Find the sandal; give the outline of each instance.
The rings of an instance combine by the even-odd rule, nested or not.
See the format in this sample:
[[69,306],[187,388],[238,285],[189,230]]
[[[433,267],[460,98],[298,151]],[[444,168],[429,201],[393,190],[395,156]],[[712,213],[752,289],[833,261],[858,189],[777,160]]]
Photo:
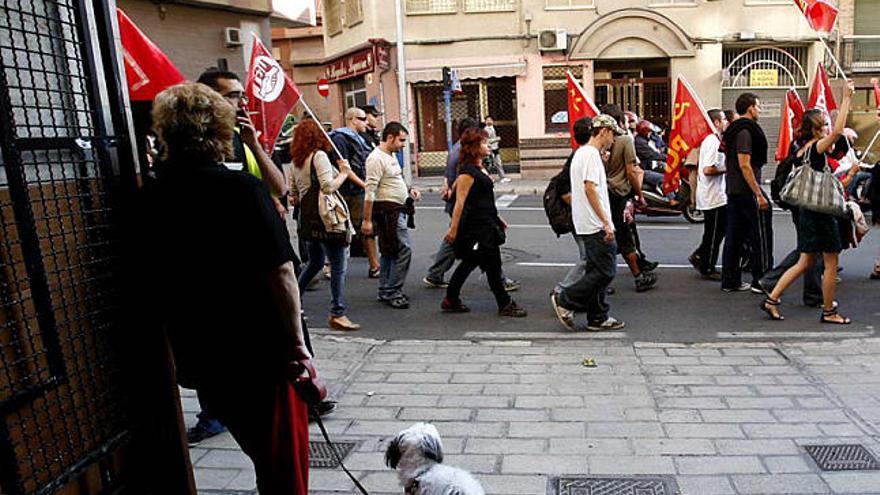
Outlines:
[[378,267],[376,268],[370,268],[368,271],[368,278],[373,279],[378,279],[380,275],[380,268]]
[[784,316],[780,315],[778,308],[781,304],[781,300],[772,298],[768,296],[761,304],[761,309],[770,316],[771,320],[780,321],[784,320]]
[[[850,318],[839,315],[838,309],[835,305],[833,308],[829,310],[823,309],[822,315],[819,322],[825,323],[843,325],[847,325],[852,323],[852,320]],[[840,316],[841,320],[835,319],[831,319],[836,316]]]

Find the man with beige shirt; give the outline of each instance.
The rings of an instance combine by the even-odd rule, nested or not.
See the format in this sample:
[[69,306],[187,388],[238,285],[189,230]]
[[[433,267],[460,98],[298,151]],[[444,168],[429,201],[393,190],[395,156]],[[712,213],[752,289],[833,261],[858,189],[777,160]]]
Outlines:
[[378,291],[378,300],[396,309],[405,309],[409,307],[409,300],[402,290],[409,268],[412,256],[409,232],[413,211],[411,199],[418,202],[421,193],[415,188],[410,189],[404,180],[401,166],[393,155],[405,146],[408,132],[399,122],[390,122],[383,130],[380,144],[371,152],[366,161],[366,194],[364,208],[364,220],[361,227],[363,235],[379,235],[380,269]]

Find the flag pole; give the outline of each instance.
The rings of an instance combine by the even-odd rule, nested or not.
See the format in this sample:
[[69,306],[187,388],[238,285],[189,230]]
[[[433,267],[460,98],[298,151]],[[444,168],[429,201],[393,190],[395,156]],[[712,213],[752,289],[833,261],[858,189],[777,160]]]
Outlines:
[[865,149],[863,157],[858,161],[862,162],[863,160],[867,155],[868,154],[880,135],[880,129],[878,129],[875,133],[872,139],[869,143]]
[[824,37],[820,34],[818,36],[820,41],[823,45],[834,63],[836,69],[842,78],[846,81],[848,80],[842,67],[838,60],[830,48],[830,47]]
[[330,143],[332,148],[340,159],[345,159],[341,153],[335,144],[330,137],[326,130],[316,116],[312,110],[306,102],[304,98],[300,97],[299,101],[303,106],[311,117],[318,125],[324,135]]

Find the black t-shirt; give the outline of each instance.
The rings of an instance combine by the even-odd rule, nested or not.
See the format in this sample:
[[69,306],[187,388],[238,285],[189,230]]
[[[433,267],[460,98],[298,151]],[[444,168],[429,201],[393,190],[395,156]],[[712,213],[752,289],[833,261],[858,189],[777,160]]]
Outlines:
[[146,191],[141,214],[144,227],[141,240],[145,247],[144,274],[149,292],[145,295],[153,301],[171,340],[181,384],[196,387],[278,379],[286,360],[285,331],[269,285],[269,275],[278,267],[295,258],[286,229],[273,204],[266,186],[259,180],[243,172],[232,171],[213,163],[174,163],[161,166],[159,179]]
[[[727,166],[726,179],[726,190],[727,194],[752,194],[752,191],[745,179],[742,173],[737,155],[739,154],[752,155],[753,149],[752,135],[748,129],[742,129],[737,134],[735,138],[735,144],[733,160],[726,160]],[[761,184],[761,166],[756,167],[753,163],[752,168],[756,181]]]

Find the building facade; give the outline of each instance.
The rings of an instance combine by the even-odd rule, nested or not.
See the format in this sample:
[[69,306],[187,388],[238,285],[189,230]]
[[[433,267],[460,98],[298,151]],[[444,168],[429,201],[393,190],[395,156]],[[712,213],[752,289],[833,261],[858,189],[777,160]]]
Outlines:
[[[616,103],[659,125],[668,124],[674,78],[684,75],[708,107],[731,108],[737,95],[746,89],[760,93],[764,109],[762,123],[774,140],[780,117],[781,97],[791,85],[806,93],[817,63],[825,61],[824,49],[791,0],[405,0],[404,37],[410,112],[406,119],[413,132],[415,162],[421,175],[435,173],[445,164],[446,126],[441,83],[443,66],[457,68],[464,90],[452,100],[452,118],[494,116],[502,141],[502,157],[529,178],[554,174],[567,152],[567,122],[564,73],[569,70],[580,78],[597,103]],[[374,0],[324,0],[324,41],[327,58],[342,57],[365,48],[365,40],[396,40],[394,2]],[[365,91],[367,98],[385,99],[389,118],[398,119],[397,106],[388,104],[397,92],[394,45],[388,47],[392,69],[378,78],[373,67],[372,85],[362,74],[341,81],[330,91],[338,96],[329,104],[343,109],[347,96]],[[844,0],[865,11],[860,0]],[[860,32],[873,29],[860,20]]]
[[[873,90],[872,79],[880,77],[880,0],[841,0],[839,22],[835,48],[839,59],[848,77],[855,81],[857,90],[853,100],[853,108],[849,125],[857,131],[859,135],[856,145],[857,150],[867,146],[880,126],[877,117],[877,108]],[[880,160],[880,142],[872,146],[873,160],[869,157],[867,161]]]

